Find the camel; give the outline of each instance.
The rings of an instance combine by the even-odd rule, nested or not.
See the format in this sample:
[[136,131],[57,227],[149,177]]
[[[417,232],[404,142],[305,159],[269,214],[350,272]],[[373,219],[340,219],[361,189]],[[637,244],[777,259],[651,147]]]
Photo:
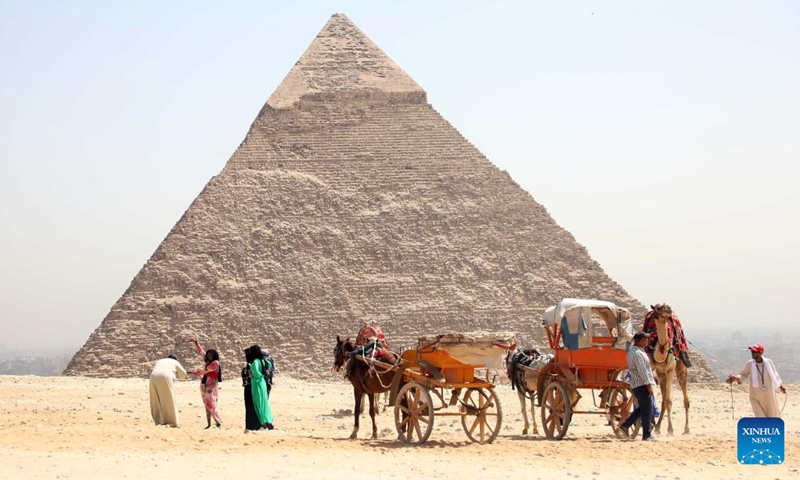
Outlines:
[[655,426],[656,433],[660,433],[660,426],[666,415],[668,423],[668,435],[672,436],[674,431],[671,418],[672,406],[671,393],[674,379],[677,378],[682,391],[686,416],[684,434],[690,434],[689,421],[689,402],[687,388],[688,371],[682,361],[678,361],[672,351],[674,332],[667,325],[667,319],[658,316],[655,320],[657,335],[657,344],[650,356],[651,366],[658,376],[662,399],[661,414]]

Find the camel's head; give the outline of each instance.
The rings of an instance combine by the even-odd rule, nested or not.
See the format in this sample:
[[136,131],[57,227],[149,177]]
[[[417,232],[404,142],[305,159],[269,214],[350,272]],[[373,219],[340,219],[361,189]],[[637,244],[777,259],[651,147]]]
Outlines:
[[671,317],[673,313],[671,306],[665,303],[660,303],[655,305],[651,305],[651,309],[657,314],[657,318],[667,319]]
[[671,318],[673,313],[670,305],[664,303],[660,303],[655,305],[651,305],[651,309],[655,312],[655,320],[658,325],[664,325],[667,320]]

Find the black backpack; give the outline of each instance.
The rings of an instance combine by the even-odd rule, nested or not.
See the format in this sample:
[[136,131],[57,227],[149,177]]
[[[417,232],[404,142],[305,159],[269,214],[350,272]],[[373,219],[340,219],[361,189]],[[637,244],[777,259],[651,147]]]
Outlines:
[[264,353],[262,359],[262,367],[264,367],[264,377],[267,384],[270,388],[274,385],[275,366],[275,362],[273,357],[268,353]]

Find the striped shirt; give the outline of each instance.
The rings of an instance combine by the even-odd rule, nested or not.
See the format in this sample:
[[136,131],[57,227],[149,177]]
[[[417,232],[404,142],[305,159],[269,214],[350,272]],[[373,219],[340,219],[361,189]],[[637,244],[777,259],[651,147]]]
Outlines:
[[627,355],[630,377],[629,384],[631,389],[639,387],[643,385],[654,385],[655,383],[648,355],[642,348],[632,345]]

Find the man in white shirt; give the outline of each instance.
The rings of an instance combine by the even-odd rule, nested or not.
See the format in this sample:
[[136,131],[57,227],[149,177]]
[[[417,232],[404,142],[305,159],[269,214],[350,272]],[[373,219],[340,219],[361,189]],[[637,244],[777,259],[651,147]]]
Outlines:
[[642,441],[658,441],[651,433],[652,398],[655,381],[648,356],[644,349],[647,344],[648,336],[642,332],[637,332],[633,339],[634,343],[628,353],[627,358],[630,376],[629,384],[638,404],[631,414],[620,426],[624,437],[630,439],[628,429],[640,418],[643,432]]

